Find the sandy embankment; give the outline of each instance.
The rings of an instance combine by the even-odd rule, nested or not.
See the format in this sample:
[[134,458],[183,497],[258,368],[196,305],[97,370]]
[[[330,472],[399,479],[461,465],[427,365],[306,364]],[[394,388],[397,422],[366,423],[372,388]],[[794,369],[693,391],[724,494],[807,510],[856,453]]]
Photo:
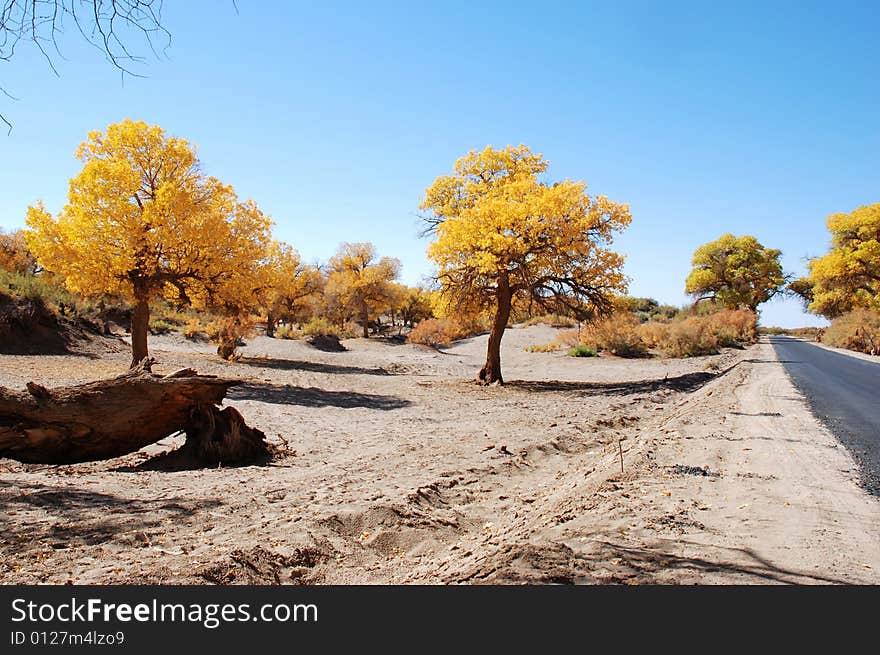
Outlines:
[[[179,472],[131,471],[149,455],[141,453],[108,462],[62,467],[25,466],[0,459],[0,576],[3,582],[196,583],[218,582],[441,583],[472,582],[767,582],[879,581],[880,545],[878,502],[857,488],[851,458],[810,416],[767,345],[693,360],[572,359],[561,354],[525,353],[522,346],[551,341],[551,328],[512,329],[504,339],[506,387],[482,389],[468,382],[484,353],[485,337],[463,342],[441,354],[428,349],[354,340],[346,353],[322,353],[300,343],[256,338],[236,365],[217,361],[210,348],[173,338],[155,339],[152,347],[163,371],[185,366],[247,380],[229,400],[256,426],[287,444],[291,455],[271,466]],[[31,378],[43,384],[70,383],[117,373],[127,362],[123,351],[102,359],[0,356],[0,385],[19,386]],[[718,377],[706,371],[709,361],[729,373]],[[619,451],[624,450],[624,473],[620,474]],[[151,451],[174,447],[172,439]]]

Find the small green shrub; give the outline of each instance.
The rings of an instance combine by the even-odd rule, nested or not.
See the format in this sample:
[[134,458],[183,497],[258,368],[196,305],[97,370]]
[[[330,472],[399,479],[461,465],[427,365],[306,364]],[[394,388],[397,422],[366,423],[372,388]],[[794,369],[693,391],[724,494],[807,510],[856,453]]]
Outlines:
[[597,356],[597,351],[593,348],[589,346],[583,345],[578,345],[571,348],[567,353],[568,356],[573,357],[593,357]]
[[341,337],[341,330],[325,318],[318,317],[312,319],[302,326],[302,335],[307,336],[322,336],[331,335]]

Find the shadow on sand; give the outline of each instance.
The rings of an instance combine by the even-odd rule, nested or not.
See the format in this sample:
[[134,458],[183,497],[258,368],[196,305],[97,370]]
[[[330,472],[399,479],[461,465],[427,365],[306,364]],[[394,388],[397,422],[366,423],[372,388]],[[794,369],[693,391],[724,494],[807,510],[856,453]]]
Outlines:
[[562,391],[583,392],[589,395],[625,395],[654,392],[665,389],[688,392],[696,390],[719,375],[707,372],[696,372],[674,377],[657,379],[626,382],[609,382],[605,383],[595,382],[547,381],[512,381],[505,384],[510,387],[535,392],[558,392]]
[[296,370],[329,374],[354,374],[388,376],[393,374],[381,368],[369,368],[304,361],[274,358],[247,358],[243,357],[237,362],[248,366],[281,370]]
[[323,407],[354,408],[363,408],[379,410],[396,410],[411,405],[411,401],[393,396],[360,393],[349,391],[332,391],[313,387],[283,386],[259,383],[247,383],[230,389],[227,395],[228,400],[250,400],[272,404],[293,405],[318,408]]
[[[199,511],[216,508],[224,504],[220,500],[169,496],[150,500],[132,499],[70,486],[55,487],[36,483],[11,482],[0,481],[5,516],[0,522],[0,536],[7,554],[48,546],[57,549],[115,541],[135,546],[147,546],[151,542],[150,533],[163,534],[168,527],[162,521],[169,518],[176,522],[191,520]],[[11,509],[20,513],[32,510],[50,513],[51,520],[35,522],[31,521],[24,534],[21,519],[12,522],[7,514]],[[18,494],[11,493],[11,487],[17,487]]]
[[621,565],[642,574],[650,574],[663,571],[677,571],[690,572],[698,575],[704,573],[730,573],[743,575],[743,583],[772,582],[795,584],[850,584],[845,580],[818,573],[782,568],[748,548],[724,548],[731,553],[746,557],[744,562],[733,562],[675,555],[662,550],[648,547],[632,547],[601,541],[600,550],[600,559],[606,561],[619,558]]

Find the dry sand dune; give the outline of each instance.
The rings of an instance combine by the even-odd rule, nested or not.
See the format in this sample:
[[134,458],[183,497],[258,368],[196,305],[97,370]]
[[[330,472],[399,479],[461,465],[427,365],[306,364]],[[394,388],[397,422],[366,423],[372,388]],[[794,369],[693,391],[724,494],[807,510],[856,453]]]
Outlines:
[[[556,330],[538,326],[508,331],[503,341],[506,386],[482,388],[470,382],[485,355],[485,337],[472,338],[444,351],[374,340],[349,340],[347,353],[325,353],[299,342],[254,338],[236,363],[219,362],[209,344],[194,344],[175,336],[154,338],[150,345],[162,372],[184,367],[245,380],[228,398],[251,423],[288,448],[289,455],[269,466],[172,472],[135,470],[137,464],[176,445],[173,439],[115,461],[59,467],[28,466],[0,459],[0,577],[4,583],[159,583],[760,582],[880,582],[880,512],[877,501],[857,488],[851,457],[810,416],[766,344],[713,357],[678,360],[573,359],[561,353],[527,353],[523,346],[551,341]],[[0,385],[20,386],[29,380],[56,386],[116,374],[128,364],[125,351],[101,358],[0,356]]]

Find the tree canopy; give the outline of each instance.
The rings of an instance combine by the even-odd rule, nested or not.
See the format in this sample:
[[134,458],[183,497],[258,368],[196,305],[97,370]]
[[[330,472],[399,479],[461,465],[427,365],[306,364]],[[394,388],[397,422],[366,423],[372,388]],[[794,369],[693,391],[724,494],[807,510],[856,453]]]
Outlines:
[[428,249],[428,255],[437,265],[441,296],[452,311],[470,313],[489,310],[495,315],[485,364],[478,378],[485,383],[502,382],[499,345],[509,318],[513,299],[537,305],[549,311],[566,312],[584,317],[612,310],[614,296],[626,291],[626,280],[622,272],[624,257],[608,248],[615,233],[622,231],[632,220],[627,206],[600,196],[588,196],[585,183],[567,180],[550,184],[538,180],[547,169],[549,162],[523,145],[472,151],[455,163],[453,174],[439,177],[426,191],[421,207],[428,229],[437,237]]
[[378,258],[375,247],[372,243],[343,243],[328,263],[328,274],[325,292],[331,304],[342,319],[351,315],[361,323],[364,338],[369,337],[369,323],[388,308],[395,294],[395,288],[392,283],[399,276],[400,266],[399,260],[388,257]]
[[753,235],[738,237],[732,234],[725,234],[718,239],[700,246],[695,252],[692,261],[693,268],[686,281],[686,292],[700,300],[711,299],[730,309],[748,308],[755,312],[758,305],[772,298],[783,290],[786,280],[780,261],[781,251],[763,246]]
[[163,294],[184,303],[210,304],[220,297],[231,297],[230,289],[256,284],[246,278],[257,273],[270,242],[270,221],[252,201],[240,202],[231,187],[202,173],[193,147],[183,139],[167,135],[161,127],[126,120],[108,127],[106,132],[92,131],[76,153],[84,167],[70,182],[68,202],[55,218],[40,203],[28,209],[27,243],[41,265],[64,276],[67,287],[85,295],[117,294],[133,302],[132,332],[133,366],[146,357],[150,299]]
[[827,227],[832,236],[831,249],[823,256],[814,258],[808,262],[809,275],[791,283],[790,290],[804,298],[810,312],[833,318],[856,309],[866,309],[880,311],[880,203],[861,207],[850,213],[836,213],[827,218]]

